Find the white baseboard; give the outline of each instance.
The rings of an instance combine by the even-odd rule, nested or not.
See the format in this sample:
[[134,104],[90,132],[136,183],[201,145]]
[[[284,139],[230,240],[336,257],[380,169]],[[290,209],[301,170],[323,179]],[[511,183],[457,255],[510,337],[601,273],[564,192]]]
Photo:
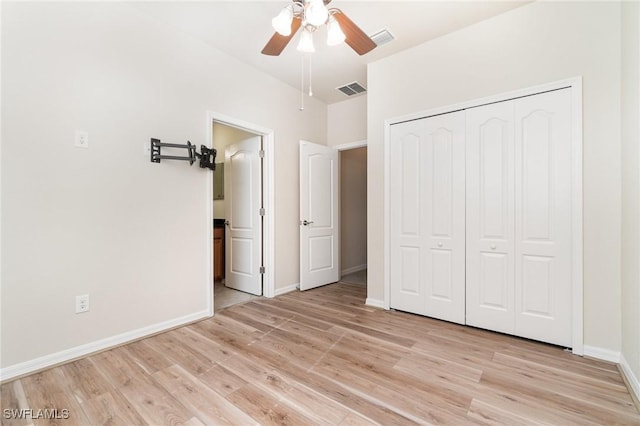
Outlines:
[[630,387],[631,392],[634,393],[636,400],[640,401],[640,382],[638,378],[634,373],[624,356],[625,355],[620,355],[620,365],[622,373],[625,377],[626,380]]
[[299,283],[295,283],[295,284],[280,288],[276,288],[274,296],[277,296],[291,292],[299,289]]
[[345,269],[341,271],[341,276],[346,275],[357,272],[367,269],[367,264],[361,264],[363,265],[358,265],[348,268]]
[[602,348],[584,345],[583,351],[583,355],[598,359],[615,363],[620,363],[620,359],[621,355],[620,352]]
[[365,302],[365,305],[384,309],[384,301],[376,299],[371,298],[367,298]]
[[20,363],[8,366],[0,369],[0,382],[2,382],[60,364],[136,340],[148,336],[200,320],[211,316],[209,310],[205,310],[178,318],[134,330],[103,339],[92,342]]

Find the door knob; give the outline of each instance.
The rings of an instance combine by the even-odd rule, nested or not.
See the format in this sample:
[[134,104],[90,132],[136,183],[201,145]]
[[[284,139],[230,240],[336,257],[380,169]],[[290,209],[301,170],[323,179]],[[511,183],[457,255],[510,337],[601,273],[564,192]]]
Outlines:
[[314,223],[315,222],[311,221],[303,220],[301,224],[305,226],[307,226]]
[[438,244],[438,247],[442,247],[443,245],[443,243],[442,242],[438,242],[437,246]]
[[496,249],[496,245],[494,244],[493,244],[490,246],[491,250],[495,250]]

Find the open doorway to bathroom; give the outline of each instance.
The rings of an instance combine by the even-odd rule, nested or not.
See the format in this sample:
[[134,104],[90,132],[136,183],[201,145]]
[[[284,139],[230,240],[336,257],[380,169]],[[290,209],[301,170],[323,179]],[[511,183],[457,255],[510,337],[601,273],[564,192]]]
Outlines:
[[[230,235],[233,231],[230,225],[232,205],[231,194],[225,194],[230,188],[227,181],[225,185],[225,165],[230,168],[231,164],[226,164],[226,152],[245,140],[259,138],[260,135],[240,128],[231,126],[221,122],[213,121],[212,128],[212,145],[217,150],[216,169],[213,174],[213,251],[214,307],[214,312],[233,305],[255,299],[261,296],[245,291],[240,291],[232,282],[229,269],[231,252]],[[236,217],[247,217],[250,213],[236,210],[251,208],[245,203],[236,201],[233,205]],[[262,180],[262,171],[259,165],[258,170],[248,171],[258,175]],[[262,294],[261,289],[252,292]],[[247,188],[241,192],[248,192],[251,188]],[[244,256],[248,253],[239,253]]]

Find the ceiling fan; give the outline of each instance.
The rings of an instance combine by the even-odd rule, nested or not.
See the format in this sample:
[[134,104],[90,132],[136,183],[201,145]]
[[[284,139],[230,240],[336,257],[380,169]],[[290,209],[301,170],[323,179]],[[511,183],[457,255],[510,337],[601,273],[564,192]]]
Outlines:
[[332,0],[293,0],[291,4],[286,7],[271,21],[276,32],[262,50],[262,54],[273,56],[278,56],[302,26],[303,31],[297,49],[304,52],[310,52],[314,51],[312,35],[321,25],[326,24],[328,31],[327,44],[332,45],[338,44],[344,41],[359,55],[363,55],[377,47],[376,43],[339,9],[326,7]]

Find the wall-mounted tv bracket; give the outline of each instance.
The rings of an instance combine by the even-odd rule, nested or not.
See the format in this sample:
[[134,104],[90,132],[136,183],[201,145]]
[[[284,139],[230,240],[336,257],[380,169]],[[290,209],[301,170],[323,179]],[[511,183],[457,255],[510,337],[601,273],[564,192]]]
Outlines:
[[[199,164],[200,168],[207,168],[211,170],[215,170],[216,149],[211,149],[201,144],[201,153],[198,153],[195,146],[188,141],[187,144],[182,144],[162,143],[159,139],[151,138],[151,149],[150,160],[155,163],[159,163],[163,160],[180,160],[189,161],[190,165],[192,165],[198,157],[201,160]],[[184,149],[187,149],[187,156],[161,155],[161,147]]]

